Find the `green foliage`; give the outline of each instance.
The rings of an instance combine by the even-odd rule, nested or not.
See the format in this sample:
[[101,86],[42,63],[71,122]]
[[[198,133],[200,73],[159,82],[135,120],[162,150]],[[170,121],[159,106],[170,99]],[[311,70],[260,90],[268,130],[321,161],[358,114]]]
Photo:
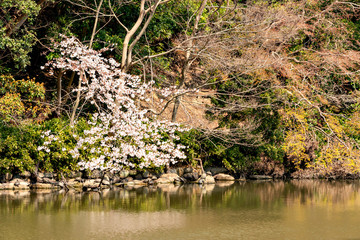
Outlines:
[[[211,68],[204,78],[214,78],[213,90],[217,92],[211,99],[212,108],[207,114],[207,118],[218,122],[218,128],[232,134],[218,136],[195,129],[181,134],[180,142],[188,146],[187,155],[191,164],[197,164],[199,159],[203,159],[205,165],[222,165],[233,171],[243,171],[253,162],[265,157],[276,161],[289,160],[295,167],[320,166],[328,169],[340,159],[358,159],[357,147],[360,143],[359,76],[359,51],[360,29],[359,12],[345,2],[334,4],[334,0],[310,1],[257,1],[236,1],[246,5],[236,12],[238,18],[251,19],[252,14],[268,16],[268,31],[259,31],[256,26],[262,26],[262,18],[258,16],[259,23],[255,23],[253,31],[240,31],[238,48],[234,50],[238,58],[245,63],[248,57],[258,56],[266,61],[278,60],[262,69],[257,65],[245,70],[246,75],[235,71],[229,72]],[[73,134],[88,127],[82,119],[74,129],[68,128],[66,120],[56,119],[37,124],[47,118],[49,111],[43,104],[45,100],[45,88],[31,79],[16,80],[12,77],[0,75],[0,154],[1,158],[0,171],[12,171],[33,170],[38,163],[41,169],[64,171],[76,167],[76,162],[63,150],[72,148],[75,140]],[[94,22],[94,17],[76,18],[80,16],[95,15],[91,8],[96,9],[93,1],[87,0],[81,1],[90,8],[80,7],[65,1],[58,2],[54,8],[42,11],[36,0],[2,0],[0,6],[3,14],[0,18],[0,73],[8,73],[23,69],[31,63],[29,55],[33,50],[38,37],[44,45],[60,39],[59,34],[74,35],[86,43],[90,40]],[[139,58],[167,51],[192,32],[194,16],[201,2],[193,0],[171,1],[159,6],[146,32],[135,47],[133,56]],[[93,48],[98,49],[111,44],[116,44],[115,51],[103,55],[121,60],[122,45],[126,32],[114,17],[110,19],[109,1],[103,1],[98,28]],[[183,63],[172,55],[165,55],[151,60],[153,75],[159,86],[169,84],[168,76],[172,75],[172,83],[176,83],[177,67]],[[127,28],[131,28],[137,19],[139,11],[139,1],[110,1],[118,18]],[[221,18],[226,8],[220,8],[211,16],[208,5],[201,17],[198,31],[205,35],[213,23]],[[43,129],[58,133],[60,141],[51,145],[51,152],[47,157],[35,149],[45,141],[40,137]],[[200,71],[206,65],[199,55],[199,63],[195,62],[190,71]],[[36,28],[45,22],[39,16],[40,11],[49,16],[46,28]],[[145,68],[132,65],[131,74],[142,74]],[[48,89],[55,89],[53,79],[45,79]],[[50,52],[46,57],[50,60],[59,56],[59,52]],[[221,24],[221,30],[236,26],[229,22]],[[27,20],[18,28],[14,28],[24,15]],[[256,7],[254,13],[248,13],[243,9],[251,9],[252,5]],[[43,49],[35,48],[34,55],[39,56]],[[93,110],[85,107],[83,113],[88,115]],[[70,81],[64,73],[63,86]],[[40,57],[34,64],[40,64],[46,59]],[[280,16],[288,16],[281,19],[274,17],[278,12]],[[236,39],[224,37],[225,42]],[[215,8],[218,3],[208,2]],[[189,82],[194,72],[189,72]],[[340,142],[348,145],[344,149]],[[233,106],[243,106],[234,110]],[[241,39],[247,39],[244,45]],[[223,79],[213,77],[220,75]],[[346,162],[352,166],[357,164]]]
[[43,151],[39,151],[39,160],[42,164],[42,169],[49,171],[64,172],[68,172],[72,170],[77,169],[77,163],[79,159],[74,159],[68,151],[75,147],[76,142],[76,136],[83,133],[84,129],[89,129],[89,125],[88,125],[86,120],[80,119],[72,129],[69,124],[68,120],[58,119],[60,118],[55,118],[45,122],[42,126],[43,131],[40,137],[39,144],[38,146],[42,146],[44,142],[49,140],[45,137],[43,133],[50,130],[55,136],[57,140],[52,142],[49,146],[50,152],[46,153]]
[[0,75],[0,122],[7,123],[14,123],[19,124],[22,120],[33,119],[39,121],[43,120],[46,116],[49,109],[43,105],[45,97],[45,89],[43,85],[44,84],[36,83],[34,79],[29,79],[15,80],[12,76],[8,75]]
[[262,156],[266,156],[274,160],[281,162],[284,156],[284,152],[278,142],[280,142],[278,139],[274,140],[267,139],[269,141],[257,146],[247,146],[245,141],[241,144],[235,144],[227,142],[223,138],[209,135],[197,129],[193,129],[189,131],[179,134],[180,138],[180,143],[189,147],[186,150],[189,163],[194,165],[198,164],[197,159],[201,159],[204,166],[223,166],[234,172],[245,172],[252,163],[260,160]]
[[34,171],[39,158],[37,148],[40,141],[40,135],[42,131],[41,126],[37,125],[26,125],[21,127],[9,126],[0,124],[0,156],[1,154],[0,163],[0,172],[21,172],[27,170]]
[[[276,89],[271,88],[272,83],[262,79],[256,75],[241,75],[233,74],[232,80],[218,81],[215,86],[217,92],[211,100],[214,107],[207,112],[209,119],[217,120],[219,128],[228,129],[229,134],[217,137],[213,136],[204,141],[202,147],[210,156],[207,164],[212,165],[221,164],[230,170],[237,172],[243,171],[255,161],[259,161],[263,157],[267,157],[273,160],[281,162],[284,156],[284,152],[281,146],[284,139],[283,132],[281,128],[281,117],[278,112],[273,106],[277,104],[279,93]],[[242,106],[235,109],[234,111],[234,106]]]
[[[37,1],[29,0],[2,0],[0,4],[1,8],[8,9],[14,11],[14,8],[24,14],[29,15],[29,17],[35,16],[39,13],[40,7],[36,2]],[[10,20],[11,19],[10,17],[12,16],[6,16],[6,19]]]
[[34,32],[30,31],[26,31],[26,32],[22,30],[14,36],[12,37],[6,36],[5,29],[6,28],[2,28],[1,30],[0,28],[0,50],[12,52],[12,59],[15,63],[15,68],[24,68],[30,64],[30,59],[29,54],[32,50],[33,45],[34,47],[35,41],[35,37]]
[[25,108],[22,102],[19,94],[15,94],[7,93],[2,97],[0,99],[0,116],[3,122],[7,123],[10,122],[14,121],[15,119],[19,119],[20,116],[24,115],[25,109]]
[[[88,127],[86,120],[81,119],[74,128],[70,128],[68,120],[58,119],[56,118],[51,120],[43,122],[42,124],[30,124],[19,126],[0,125],[0,173],[9,172],[15,173],[25,171],[35,171],[37,167],[41,171],[45,171],[68,172],[77,168],[77,160],[73,159],[71,155],[65,150],[73,149],[75,145],[76,141],[73,135],[79,132],[81,132]],[[50,148],[51,152],[45,155],[43,151],[38,151],[38,147],[42,145],[46,140],[43,136],[44,131],[49,131],[60,133],[55,136],[59,139],[53,143]]]
[[[16,64],[13,67],[20,69],[22,69],[30,64],[30,59],[29,54],[32,50],[32,48],[36,42],[36,33],[32,30],[23,26],[33,26],[37,15],[39,15],[40,7],[34,0],[5,0],[0,2],[0,8],[4,14],[0,19],[0,53],[3,55],[0,62],[1,67],[0,72],[2,72],[6,63],[9,67],[12,62]],[[4,56],[8,55],[5,59]]]
[[37,83],[36,84],[35,79],[29,79],[15,80],[12,76],[8,75],[1,75],[0,78],[0,95],[2,95],[6,93],[19,93],[23,99],[26,99],[30,101],[36,101],[36,99],[43,99],[45,96],[45,90],[43,84]]
[[[187,21],[196,11],[199,6],[199,2],[192,0],[183,0],[185,1],[175,2],[171,1],[165,4],[159,5],[147,29],[146,34],[144,34],[134,49],[134,55],[143,56],[160,53],[168,50],[174,45],[173,40],[187,30],[188,35],[191,30],[187,25]],[[87,42],[90,40],[93,28],[94,18],[88,18],[77,20],[78,16],[77,12],[86,13],[87,9],[79,7],[70,3],[63,2],[59,4],[59,9],[62,13],[51,27],[48,31],[47,35],[56,40],[59,33],[70,35],[74,35],[83,42]],[[118,22],[115,18],[109,19],[100,15],[98,29],[93,46],[94,49],[99,49],[114,43],[116,51],[112,53],[114,58],[120,62],[121,56],[126,31]],[[124,3],[112,0],[111,3],[112,8],[118,19],[129,29],[134,25],[138,17],[139,11],[139,1],[131,1]],[[168,68],[171,62],[171,58],[162,58],[160,59],[153,59],[160,68]],[[105,13],[112,14],[110,10],[108,1],[104,1],[101,11]],[[93,1],[86,0],[81,3],[96,9]],[[131,70],[133,74],[142,73],[142,67],[138,70],[135,65]],[[194,18],[190,21],[188,26],[191,26]],[[203,18],[200,22],[200,27],[204,20]],[[92,10],[89,14],[95,14]],[[203,15],[206,19],[206,14]]]

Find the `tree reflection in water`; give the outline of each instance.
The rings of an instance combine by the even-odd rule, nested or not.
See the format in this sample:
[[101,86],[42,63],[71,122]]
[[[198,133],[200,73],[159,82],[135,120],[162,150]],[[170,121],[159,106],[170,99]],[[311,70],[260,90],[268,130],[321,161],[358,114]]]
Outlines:
[[106,190],[98,192],[31,191],[0,191],[0,239],[22,239],[26,236],[31,239],[171,239],[318,239],[355,238],[358,234],[360,203],[360,181],[325,181],[303,180],[304,181],[228,182],[212,185],[164,185],[156,187],[144,187]]
[[151,212],[172,209],[182,209],[188,211],[196,211],[202,208],[246,208],[267,207],[271,208],[295,204],[315,204],[319,205],[334,204],[346,205],[350,203],[360,206],[360,183],[356,181],[336,181],[294,180],[288,182],[276,181],[226,182],[214,185],[164,185],[157,187],[144,187],[107,190],[100,192],[83,192],[69,191],[71,192],[45,190],[39,191],[0,191],[0,213],[40,212],[44,213],[58,211],[101,211],[122,210],[138,212],[142,211]]

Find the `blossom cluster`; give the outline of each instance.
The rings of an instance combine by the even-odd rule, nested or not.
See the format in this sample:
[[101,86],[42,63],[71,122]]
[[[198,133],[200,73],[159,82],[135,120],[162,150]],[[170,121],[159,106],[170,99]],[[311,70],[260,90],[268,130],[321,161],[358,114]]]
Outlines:
[[[150,118],[148,110],[141,107],[141,101],[147,100],[152,89],[153,82],[143,83],[139,77],[126,74],[122,72],[119,65],[114,59],[101,57],[104,50],[96,51],[82,45],[75,37],[67,38],[56,46],[61,53],[60,57],[46,65],[53,69],[57,68],[78,72],[82,85],[79,90],[85,94],[85,98],[98,107],[98,113],[93,114],[88,124],[92,127],[79,136],[73,136],[77,141],[75,148],[69,151],[74,158],[79,158],[79,166],[83,169],[118,170],[125,166],[142,168],[152,166],[156,167],[175,162],[186,157],[183,151],[186,147],[173,141],[178,139],[176,132],[185,131],[179,124]],[[163,94],[168,95],[170,89],[164,89]],[[45,149],[48,145],[44,144],[39,150]],[[51,141],[56,141],[53,137]]]
[[52,143],[53,142],[58,140],[58,139],[55,135],[51,134],[51,130],[49,130],[42,133],[41,138],[45,139],[42,146],[38,146],[37,150],[40,151],[44,151],[48,153],[50,152],[50,148],[49,148]]
[[160,102],[164,102],[162,101],[170,96],[173,97],[174,97],[186,94],[186,93],[190,93],[199,92],[199,90],[197,89],[183,88],[179,88],[176,86],[171,86],[169,87],[168,87],[160,89],[156,89],[155,92],[159,95],[161,96],[160,101]]

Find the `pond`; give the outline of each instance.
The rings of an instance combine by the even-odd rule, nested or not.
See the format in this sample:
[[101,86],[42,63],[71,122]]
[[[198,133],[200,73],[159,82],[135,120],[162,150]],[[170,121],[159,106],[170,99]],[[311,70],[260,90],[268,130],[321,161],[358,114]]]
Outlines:
[[151,188],[146,187],[109,190],[98,192],[85,192],[39,191],[35,192],[23,191],[0,191],[0,239],[176,239],[280,239],[360,239],[360,181],[324,181],[304,180],[302,181],[278,181],[258,182],[254,181],[216,184],[204,186],[196,185],[167,185]]

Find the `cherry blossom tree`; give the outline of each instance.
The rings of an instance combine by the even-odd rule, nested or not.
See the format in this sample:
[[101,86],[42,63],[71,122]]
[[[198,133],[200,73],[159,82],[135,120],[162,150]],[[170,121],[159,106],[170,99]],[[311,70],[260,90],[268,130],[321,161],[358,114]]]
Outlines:
[[[175,132],[187,130],[178,124],[149,117],[150,111],[141,107],[141,102],[148,101],[149,94],[154,90],[163,95],[176,94],[173,89],[156,89],[152,87],[153,82],[143,83],[139,77],[126,74],[121,70],[121,65],[111,58],[102,57],[103,52],[110,49],[104,49],[96,51],[84,45],[74,37],[70,38],[64,37],[63,41],[55,45],[55,50],[60,52],[60,57],[46,64],[52,74],[55,69],[70,70],[79,74],[79,88],[74,91],[85,93],[85,99],[97,107],[97,113],[93,114],[88,122],[91,128],[83,132],[82,136],[74,135],[77,142],[76,147],[69,151],[73,158],[78,158],[80,168],[92,170],[99,169],[104,171],[111,170],[119,170],[126,166],[132,168],[159,167],[186,158],[183,151],[186,147],[173,141],[179,140]],[[57,141],[56,135],[44,132],[45,143],[37,150],[48,152],[52,141]]]

